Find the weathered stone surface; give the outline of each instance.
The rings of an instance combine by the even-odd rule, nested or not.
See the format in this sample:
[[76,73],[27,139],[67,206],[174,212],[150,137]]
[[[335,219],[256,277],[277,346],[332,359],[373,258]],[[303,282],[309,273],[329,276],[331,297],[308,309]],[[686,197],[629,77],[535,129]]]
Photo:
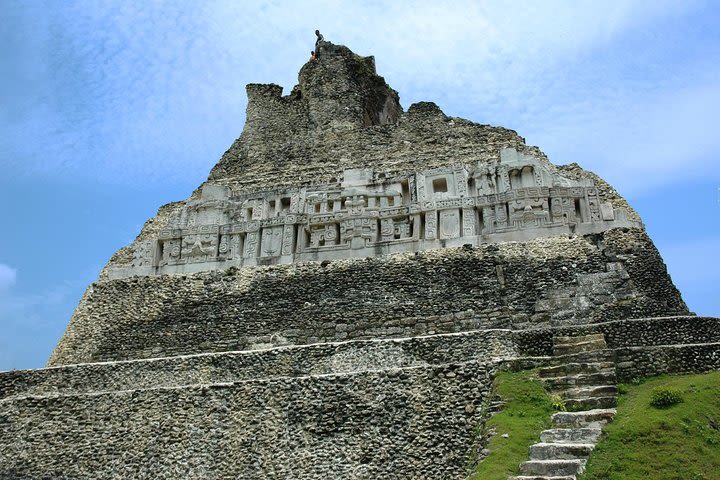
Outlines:
[[540,438],[542,442],[557,443],[588,443],[595,444],[599,439],[603,431],[599,428],[573,428],[571,429],[550,429],[542,432]]
[[[638,349],[648,351],[665,346],[691,346],[695,344],[712,344],[720,342],[720,317],[704,317],[684,316],[682,317],[658,317],[639,319],[623,319],[589,325],[566,326],[550,328],[539,328],[515,332],[516,341],[521,352],[526,355],[543,356],[553,355],[553,336],[557,335],[570,336],[574,334],[581,335],[596,333],[603,333],[608,349],[617,349],[631,353],[634,347],[653,347],[646,349]],[[574,355],[581,359],[585,352]],[[594,352],[587,352],[590,356]]]
[[615,409],[593,409],[593,410],[578,412],[559,412],[552,415],[552,420],[555,425],[570,425],[578,427],[595,428],[613,420],[617,412]]
[[114,479],[137,478],[256,478],[283,479],[406,478],[464,479],[469,453],[476,442],[475,430],[483,418],[482,405],[488,398],[493,366],[471,362],[463,364],[334,375],[274,379],[176,388],[147,389],[74,395],[27,397],[0,401],[0,478],[59,478]]
[[[643,231],[634,229],[623,232],[612,230],[592,237],[556,237],[520,243],[484,244],[474,248],[443,249],[359,260],[350,259],[323,264],[314,262],[182,275],[149,276],[100,282],[89,287],[48,365],[142,358],[355,339],[399,337],[494,328],[521,328],[566,325],[634,317],[688,313],[687,309],[665,271],[664,265],[647,238]],[[580,279],[608,269],[608,253],[622,269],[615,265],[612,274],[595,280],[607,283],[613,295],[596,295]],[[537,306],[552,299],[556,291],[562,291],[570,304],[549,310]],[[633,240],[634,249],[625,248],[623,259],[614,258],[618,236]],[[497,267],[502,267],[504,277],[498,278]]]
[[486,361],[514,358],[518,355],[511,330],[490,330],[463,333],[385,340],[358,340],[345,342],[281,347],[272,349],[178,356],[140,360],[99,363],[87,363],[36,370],[17,370],[0,375],[0,399],[19,396],[60,394],[64,395],[105,391],[130,390],[202,384],[216,384],[282,377],[293,377],[372,371],[422,366],[462,363],[475,360]]

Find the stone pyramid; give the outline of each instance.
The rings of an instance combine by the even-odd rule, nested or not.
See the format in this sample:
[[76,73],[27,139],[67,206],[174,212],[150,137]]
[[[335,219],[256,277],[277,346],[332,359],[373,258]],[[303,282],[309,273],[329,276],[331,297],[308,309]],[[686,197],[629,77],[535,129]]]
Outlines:
[[266,479],[464,479],[484,446],[477,434],[490,414],[491,382],[499,369],[549,365],[555,337],[603,334],[619,379],[662,372],[701,371],[720,367],[720,319],[692,317],[636,213],[608,183],[575,165],[556,166],[514,131],[446,116],[434,103],[420,102],[403,111],[397,93],[376,73],[373,57],[360,57],[345,47],[325,42],[319,46],[319,57],[301,68],[298,85],[285,97],[278,85],[249,84],[246,128],[190,198],[161,207],[132,244],[118,251],[85,293],[45,369],[0,373],[0,479],[125,479],[129,478]]

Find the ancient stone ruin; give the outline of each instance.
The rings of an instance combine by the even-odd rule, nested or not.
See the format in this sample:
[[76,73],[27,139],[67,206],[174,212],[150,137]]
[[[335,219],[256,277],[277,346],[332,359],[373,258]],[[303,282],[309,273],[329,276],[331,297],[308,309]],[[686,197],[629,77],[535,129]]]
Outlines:
[[[575,164],[557,167],[513,131],[446,116],[434,103],[421,102],[403,112],[398,96],[375,71],[374,58],[358,56],[345,47],[321,42],[318,59],[302,67],[298,85],[285,97],[280,86],[248,84],[247,122],[242,133],[190,199],[162,206],[133,243],[117,252],[86,292],[45,369],[0,373],[0,479],[246,478],[251,479],[464,479],[485,447],[478,432],[488,417],[492,380],[499,369],[541,367],[552,388],[560,388],[569,402],[595,409],[593,413],[558,416],[558,426],[533,447],[522,470],[528,479],[577,474],[611,414],[615,380],[660,373],[697,372],[720,368],[720,319],[694,317],[688,310],[636,212],[606,182]],[[597,382],[578,388],[573,373]]]

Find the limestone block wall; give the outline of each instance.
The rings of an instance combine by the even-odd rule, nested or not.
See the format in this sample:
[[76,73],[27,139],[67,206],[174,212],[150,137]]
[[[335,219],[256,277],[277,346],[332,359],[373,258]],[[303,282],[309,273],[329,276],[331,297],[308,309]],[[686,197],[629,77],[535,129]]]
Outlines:
[[720,369],[720,342],[683,345],[671,345],[632,347],[624,347],[615,350],[616,362],[616,372],[618,380],[627,382],[637,378],[666,374],[701,373]]
[[[700,373],[720,369],[720,318],[706,317],[680,316],[674,317],[619,320],[595,324],[550,328],[543,328],[513,332],[517,349],[525,359],[534,359],[535,364],[540,365],[552,355],[552,337],[557,336],[572,336],[603,333],[607,343],[607,347],[614,350],[618,380],[626,382],[636,378],[666,374]],[[528,368],[533,362],[512,360],[508,363],[514,369]]]
[[270,479],[315,479],[358,478],[411,479],[418,478],[465,479],[473,446],[477,446],[476,430],[483,419],[483,403],[487,400],[495,365],[471,362],[463,364],[322,376],[284,378],[192,387],[151,389],[79,395],[28,397],[0,401],[0,479],[63,479],[192,478],[215,479],[259,478]]
[[618,229],[587,237],[558,237],[527,242],[485,245],[333,262],[328,264],[314,262],[177,276],[136,277],[93,284],[87,291],[48,365],[54,365],[260,348],[274,345],[314,343],[353,339],[403,337],[491,328],[517,328],[586,323],[623,318],[688,314],[687,309],[649,238],[640,229]]
[[603,332],[608,347],[617,350],[638,347],[650,347],[674,345],[712,344],[720,342],[720,318],[711,317],[679,316],[662,318],[662,317],[619,320],[588,325],[567,326],[552,328],[541,328],[514,332],[515,341],[519,352],[523,355],[540,356],[552,356],[553,336],[577,336]]
[[17,370],[0,374],[0,399],[27,395],[72,394],[107,391],[144,389],[199,384],[211,384],[246,381],[279,377],[294,377],[355,372],[363,370],[378,370],[428,365],[439,365],[517,357],[512,333],[508,330],[492,330],[387,340],[371,340],[282,347],[264,350],[217,353],[127,361],[73,365],[34,370]]

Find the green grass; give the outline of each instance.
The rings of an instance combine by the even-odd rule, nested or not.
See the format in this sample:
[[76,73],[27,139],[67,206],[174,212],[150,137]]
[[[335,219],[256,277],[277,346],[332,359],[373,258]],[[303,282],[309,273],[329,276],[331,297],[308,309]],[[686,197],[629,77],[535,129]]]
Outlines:
[[[605,428],[606,436],[596,447],[588,463],[586,472],[580,480],[716,480],[720,479],[720,371],[702,375],[665,376],[651,378],[639,384],[622,386],[616,419]],[[651,406],[653,389],[667,387],[678,390],[682,396],[683,402],[661,409]]]
[[[490,455],[479,464],[468,480],[506,480],[509,475],[517,475],[519,464],[528,459],[528,447],[539,441],[540,432],[549,427],[553,411],[551,398],[545,391],[542,383],[536,376],[536,371],[522,371],[520,372],[500,372],[496,378],[494,385],[495,392],[506,402],[503,410],[492,417],[486,424],[485,429],[495,428],[496,433],[490,440],[488,447],[491,451]],[[507,434],[509,438],[503,438],[502,434]]]

